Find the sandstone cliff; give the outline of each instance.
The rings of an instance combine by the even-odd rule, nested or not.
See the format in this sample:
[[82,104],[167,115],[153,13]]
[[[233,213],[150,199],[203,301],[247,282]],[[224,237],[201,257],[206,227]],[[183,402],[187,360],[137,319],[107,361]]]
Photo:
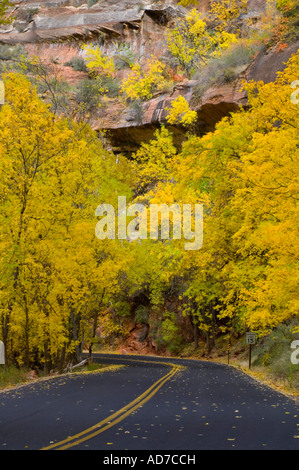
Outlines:
[[[82,57],[81,46],[86,43],[99,44],[104,52],[109,55],[114,55],[121,44],[127,44],[140,61],[152,56],[168,58],[165,33],[174,18],[184,14],[185,9],[173,0],[158,1],[140,0],[98,0],[35,0],[14,1],[14,24],[0,28],[0,44],[13,45],[22,45],[30,56],[38,56],[44,61],[56,64],[59,76],[70,83],[75,83],[87,77],[86,72],[75,70],[68,65],[72,59]],[[174,86],[169,90],[140,105],[139,113],[115,100],[109,100],[106,106],[93,112],[91,122],[94,129],[108,129],[112,147],[117,151],[128,152],[134,151],[141,142],[151,138],[155,129],[165,118],[170,104],[179,94],[183,95],[198,114],[197,131],[203,133],[211,130],[220,119],[241,106],[246,106],[246,93],[240,89],[243,79],[270,81],[274,79],[277,71],[282,70],[286,61],[298,48],[298,43],[294,43],[279,51],[275,47],[266,51],[261,51],[234,71],[234,75],[229,80],[215,83],[207,81],[207,86],[202,87],[202,79],[186,80],[179,76],[174,76]],[[242,20],[244,24],[257,24],[265,8],[265,1],[257,0],[249,0],[247,14]],[[172,128],[176,140],[179,144],[185,131],[177,126]],[[209,0],[200,0],[197,7],[204,13],[209,9]],[[123,76],[124,70],[119,70],[119,77]]]

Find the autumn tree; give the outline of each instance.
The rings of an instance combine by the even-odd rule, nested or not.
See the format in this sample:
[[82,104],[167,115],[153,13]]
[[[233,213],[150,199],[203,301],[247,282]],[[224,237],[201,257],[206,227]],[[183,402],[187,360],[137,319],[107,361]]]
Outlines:
[[210,4],[209,15],[210,20],[213,26],[218,30],[224,30],[228,32],[236,34],[238,37],[240,34],[240,16],[246,14],[247,10],[247,0],[212,0]]
[[136,100],[148,100],[152,98],[154,93],[162,90],[165,85],[166,81],[164,74],[165,66],[161,61],[154,57],[150,57],[144,66],[138,63],[133,64],[126,78],[122,82],[121,91],[127,99]]
[[191,110],[187,101],[184,97],[180,95],[179,97],[172,101],[170,109],[166,119],[169,124],[182,124],[184,127],[189,128],[196,122],[197,118],[197,111]]
[[186,72],[189,77],[195,72],[195,70],[206,65],[209,58],[217,57],[233,43],[237,40],[236,35],[223,29],[209,28],[208,23],[202,17],[198,11],[194,8],[183,17],[176,20],[174,27],[170,29],[168,36],[168,47],[170,52],[177,60],[182,69]]
[[154,138],[147,143],[142,143],[140,147],[133,155],[133,162],[136,173],[135,186],[135,194],[140,195],[147,194],[149,191],[154,189],[159,181],[167,181],[173,158],[177,151],[174,145],[172,135],[164,125],[154,133]]
[[104,55],[100,48],[98,46],[94,47],[86,45],[82,48],[85,53],[85,58],[87,65],[86,65],[89,70],[96,73],[98,75],[103,75],[112,76],[115,72],[115,67],[113,59],[114,58]]
[[[202,137],[191,136],[184,144],[182,152],[174,158],[169,176],[176,184],[167,185],[169,199],[171,193],[174,200],[202,201],[205,205],[204,230],[204,246],[199,252],[185,253],[185,267],[189,271],[188,280],[182,300],[186,313],[191,313],[201,331],[211,339],[217,333],[224,332],[234,328],[240,331],[247,328],[253,329],[262,335],[279,324],[297,315],[296,289],[298,266],[298,234],[297,230],[298,206],[297,202],[298,186],[298,106],[291,101],[292,84],[298,75],[298,53],[289,62],[284,72],[279,73],[276,82],[267,84],[255,83],[245,85],[249,95],[250,109],[237,112],[217,124],[216,130]],[[159,191],[162,197],[164,189],[163,185]]]
[[27,366],[34,363],[48,368],[79,360],[84,340],[93,337],[89,329],[96,314],[99,315],[113,289],[122,258],[117,254],[118,263],[114,257],[115,250],[107,249],[95,236],[95,209],[100,202],[116,203],[118,190],[130,195],[127,183],[130,174],[129,165],[120,158],[118,165],[113,154],[105,151],[95,133],[86,125],[55,116],[38,97],[35,88],[21,75],[11,73],[5,76],[6,102],[1,110],[0,133],[1,172],[0,195],[2,231],[0,241],[1,257],[0,264],[1,286],[0,304],[1,312],[1,335],[6,347],[8,359]]
[[[298,306],[296,288],[298,281],[298,197],[298,104],[292,97],[294,90],[292,86],[299,74],[297,53],[289,62],[285,70],[279,73],[275,82],[266,84],[253,82],[245,85],[249,99],[249,109],[241,109],[218,123],[215,130],[202,137],[190,134],[185,141],[181,152],[167,153],[173,144],[171,134],[162,129],[153,141],[142,146],[138,153],[140,182],[145,190],[140,193],[146,202],[172,204],[176,202],[204,204],[204,243],[200,250],[188,252],[180,241],[170,240],[166,243],[147,244],[148,257],[157,268],[158,259],[163,259],[168,248],[172,263],[159,266],[159,281],[154,290],[162,305],[169,294],[168,288],[175,279],[179,279],[178,294],[181,312],[189,317],[194,327],[194,342],[198,343],[198,332],[204,338],[208,349],[212,347],[218,335],[229,335],[233,332],[241,333],[249,329],[264,335],[281,323],[298,316]],[[146,273],[145,280],[152,279],[146,267],[141,265],[138,277],[143,280],[142,272]],[[167,316],[165,324],[175,331],[174,318]]]

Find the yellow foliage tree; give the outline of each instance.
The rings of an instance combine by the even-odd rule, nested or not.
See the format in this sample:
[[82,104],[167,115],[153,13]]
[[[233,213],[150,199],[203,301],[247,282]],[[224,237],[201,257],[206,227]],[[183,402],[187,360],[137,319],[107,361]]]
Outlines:
[[154,92],[162,90],[165,85],[166,81],[163,75],[166,66],[160,61],[154,57],[150,57],[144,67],[137,63],[132,65],[127,77],[122,81],[121,91],[126,97],[132,100],[148,100],[152,98]]
[[94,47],[86,45],[85,44],[82,48],[86,55],[87,68],[92,71],[96,71],[100,75],[104,75],[111,76],[115,73],[115,69],[114,62],[112,57],[108,57],[103,54],[101,50],[98,46]]
[[223,30],[209,29],[207,23],[195,8],[186,14],[184,18],[177,20],[173,28],[169,30],[168,39],[168,46],[169,50],[189,76],[198,68],[207,64],[208,59],[212,57],[217,57],[221,55],[222,51],[226,49],[233,43],[237,41],[236,35]]
[[0,112],[0,218],[2,230],[0,236],[0,276],[1,280],[0,307],[1,336],[9,359],[28,366],[34,361],[48,370],[52,367],[64,366],[66,361],[79,360],[84,340],[92,339],[93,335],[89,325],[96,323],[101,310],[109,303],[110,296],[117,291],[117,276],[125,261],[121,255],[119,245],[107,246],[106,241],[97,240],[95,236],[95,210],[98,204],[104,202],[116,204],[118,191],[130,195],[126,181],[130,176],[130,165],[120,157],[117,165],[114,155],[104,150],[96,134],[87,125],[56,117],[38,97],[36,91],[22,75],[8,74],[4,77],[6,90],[6,102]]
[[299,73],[299,55],[295,54],[283,72],[279,73],[276,81],[268,84],[254,82],[246,84],[249,100],[250,110],[240,110],[217,124],[216,130],[202,137],[191,136],[184,142],[182,152],[175,154],[170,161],[164,179],[160,179],[152,192],[150,202],[172,202],[204,203],[204,243],[201,250],[186,252],[180,244],[172,245],[180,252],[178,256],[177,273],[184,279],[181,294],[182,309],[207,339],[207,346],[211,347],[217,333],[229,332],[235,328],[239,331],[250,329],[264,335],[282,322],[298,317],[298,255],[299,251],[298,220],[299,163],[298,142],[299,107],[291,98],[293,91],[292,85]]
[[212,0],[210,5],[209,16],[215,25],[215,27],[219,30],[231,31],[232,30],[235,32],[234,22],[239,18],[241,14],[245,14],[247,9],[247,0]]
[[192,253],[192,259],[185,265],[193,266],[192,270],[195,274],[186,293],[187,297],[195,302],[200,321],[207,325],[211,320],[210,307],[224,327],[227,318],[228,324],[251,329],[264,334],[282,322],[298,315],[298,300],[296,292],[298,283],[298,203],[299,177],[298,128],[299,106],[291,101],[292,85],[299,72],[298,54],[296,54],[283,72],[279,73],[276,82],[267,84],[255,83],[245,85],[249,95],[250,111],[243,110],[221,121],[214,132],[200,138],[194,136],[185,143],[182,153],[173,162],[174,198],[191,196],[199,201],[206,195],[205,203],[206,207],[204,245],[200,252]]
[[180,123],[185,127],[189,127],[197,121],[197,115],[196,111],[190,109],[189,104],[183,96],[179,96],[179,97],[172,101],[171,106],[169,113],[166,118],[169,124],[173,124]]

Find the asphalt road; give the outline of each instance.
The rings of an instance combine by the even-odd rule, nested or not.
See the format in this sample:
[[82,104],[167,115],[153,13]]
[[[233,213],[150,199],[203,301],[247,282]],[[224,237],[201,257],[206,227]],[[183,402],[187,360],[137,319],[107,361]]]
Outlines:
[[0,450],[100,450],[112,452],[125,451],[167,451],[236,450],[299,450],[299,405],[292,400],[257,382],[247,375],[229,366],[209,362],[134,356],[97,355],[97,360],[102,363],[119,365],[105,371],[85,374],[79,373],[39,381],[0,393]]

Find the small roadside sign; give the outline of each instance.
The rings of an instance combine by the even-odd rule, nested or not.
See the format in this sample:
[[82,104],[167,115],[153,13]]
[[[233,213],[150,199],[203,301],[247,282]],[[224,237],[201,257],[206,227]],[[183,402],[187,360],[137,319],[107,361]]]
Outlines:
[[255,344],[256,342],[256,334],[252,332],[247,332],[246,335],[246,344]]
[[246,344],[249,344],[249,370],[251,367],[251,360],[252,344],[253,346],[256,342],[256,334],[253,332],[247,332],[246,335]]

